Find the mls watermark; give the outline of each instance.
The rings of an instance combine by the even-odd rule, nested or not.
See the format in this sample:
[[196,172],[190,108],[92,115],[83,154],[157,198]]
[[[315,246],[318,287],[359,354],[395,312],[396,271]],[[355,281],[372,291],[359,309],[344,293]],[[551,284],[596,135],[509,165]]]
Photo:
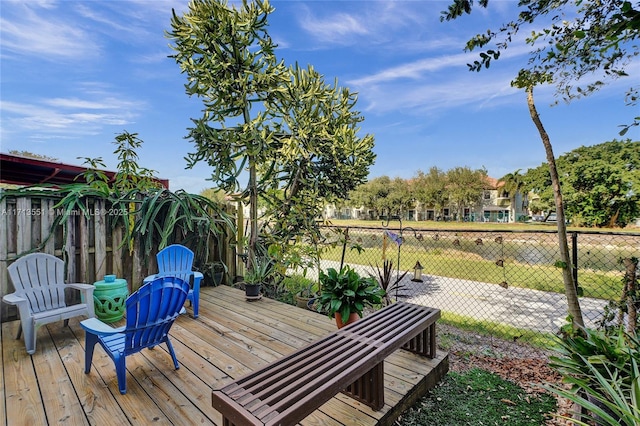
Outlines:
[[28,209],[18,208],[7,208],[0,211],[0,215],[5,216],[74,216],[119,216],[128,215],[129,213],[126,209],[118,208],[93,208],[68,210],[61,208],[32,208]]

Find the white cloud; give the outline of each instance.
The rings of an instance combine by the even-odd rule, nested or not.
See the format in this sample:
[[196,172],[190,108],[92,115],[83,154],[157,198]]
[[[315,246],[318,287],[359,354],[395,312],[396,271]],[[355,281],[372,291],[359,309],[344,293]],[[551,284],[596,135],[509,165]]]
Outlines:
[[3,5],[3,16],[0,20],[0,33],[3,51],[9,51],[14,55],[37,56],[42,59],[49,60],[82,58],[84,60],[100,55],[99,47],[92,38],[90,33],[83,30],[81,26],[77,25],[62,17],[56,16],[52,9],[52,3],[47,3],[46,17],[40,15],[31,7],[39,4],[28,4],[21,3],[10,9],[7,4]]
[[132,123],[139,114],[145,103],[115,97],[93,89],[94,93],[82,93],[84,97],[52,98],[37,99],[26,102],[4,101],[0,106],[3,118],[2,123],[3,131],[7,132],[10,127],[12,132],[28,130],[37,135],[49,132],[69,136],[93,135],[100,134],[108,126],[122,126]]
[[[340,11],[335,12],[332,10],[328,12],[326,7],[321,7],[319,11],[313,10],[307,5],[299,6],[298,22],[301,27],[320,42],[327,44],[352,45],[365,40],[368,45],[377,45],[390,40],[396,30],[404,28],[420,29],[428,19],[433,18],[434,13],[416,13],[415,6],[420,6],[420,2],[366,2],[337,2],[329,3],[333,6],[340,5]],[[344,11],[351,8],[352,12]]]
[[123,110],[135,108],[140,106],[140,103],[128,101],[111,97],[106,97],[99,100],[99,101],[75,98],[52,98],[43,100],[42,103],[50,106],[63,108],[82,109],[114,109]]
[[355,16],[345,13],[334,14],[327,18],[322,19],[311,15],[309,10],[300,23],[304,29],[318,39],[324,42],[344,44],[342,43],[349,43],[349,37],[355,35],[365,35],[369,34],[366,23],[363,22]]
[[429,82],[378,86],[366,92],[361,92],[361,99],[368,104],[366,110],[381,114],[393,112],[402,112],[411,114],[442,113],[446,110],[461,106],[472,106],[478,109],[484,105],[494,105],[506,102],[508,97],[513,97],[517,90],[509,87],[510,78],[493,78],[489,81],[473,83],[468,79],[461,79],[454,81],[442,83],[427,83]]
[[467,61],[470,54],[458,54],[433,58],[427,58],[391,67],[370,75],[351,80],[348,84],[356,86],[373,85],[407,78],[416,79],[424,77],[424,73],[436,71],[446,67],[459,66]]

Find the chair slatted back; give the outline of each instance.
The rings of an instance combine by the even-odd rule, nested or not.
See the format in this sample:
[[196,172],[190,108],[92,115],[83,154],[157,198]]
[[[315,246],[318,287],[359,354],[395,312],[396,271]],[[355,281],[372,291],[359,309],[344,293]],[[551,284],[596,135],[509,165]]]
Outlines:
[[175,244],[166,247],[157,254],[158,275],[169,276],[175,276],[189,283],[191,282],[194,253],[189,249],[181,245]]
[[165,342],[170,328],[177,317],[186,300],[189,289],[188,283],[176,277],[164,276],[155,279],[151,282],[142,286],[126,300],[126,315],[125,342],[124,355],[135,353],[146,347],[158,345]]
[[32,313],[35,313],[65,307],[64,261],[52,255],[43,253],[33,253],[18,259],[8,267],[8,271],[16,292],[20,296],[24,297],[29,301]]

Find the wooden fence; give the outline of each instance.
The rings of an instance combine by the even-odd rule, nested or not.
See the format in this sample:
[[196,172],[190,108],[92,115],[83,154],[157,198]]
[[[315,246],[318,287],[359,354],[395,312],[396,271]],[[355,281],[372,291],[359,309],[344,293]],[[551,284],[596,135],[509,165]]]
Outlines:
[[[35,197],[17,197],[5,196],[0,202],[0,297],[15,291],[8,275],[7,267],[20,256],[35,251],[52,254],[66,261],[66,282],[92,283],[102,279],[105,274],[114,274],[127,280],[130,292],[137,289],[146,276],[157,271],[155,255],[146,256],[141,252],[139,243],[135,241],[131,250],[127,243],[123,244],[123,228],[112,226],[113,217],[127,212],[110,211],[103,199],[87,199],[87,216],[80,211],[67,214],[60,209],[56,209],[55,205],[59,200]],[[235,276],[235,252],[226,241],[219,249],[210,251],[217,257],[210,261],[223,261],[228,267],[227,277]],[[14,307],[0,302],[0,322],[17,319],[17,311]],[[54,220],[61,215],[65,215],[66,233],[60,225],[52,232],[51,228]],[[205,274],[204,285],[212,285]]]

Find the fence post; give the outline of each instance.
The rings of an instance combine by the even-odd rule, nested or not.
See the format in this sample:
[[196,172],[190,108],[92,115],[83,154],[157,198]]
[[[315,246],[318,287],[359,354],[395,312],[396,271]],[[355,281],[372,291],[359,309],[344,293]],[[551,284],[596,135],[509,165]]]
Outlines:
[[346,252],[347,242],[348,238],[349,228],[347,227],[344,232],[344,237],[342,250],[340,266],[340,269],[341,271],[344,264],[344,261]]
[[576,289],[578,289],[578,232],[571,232],[572,255],[572,271],[574,282]]

